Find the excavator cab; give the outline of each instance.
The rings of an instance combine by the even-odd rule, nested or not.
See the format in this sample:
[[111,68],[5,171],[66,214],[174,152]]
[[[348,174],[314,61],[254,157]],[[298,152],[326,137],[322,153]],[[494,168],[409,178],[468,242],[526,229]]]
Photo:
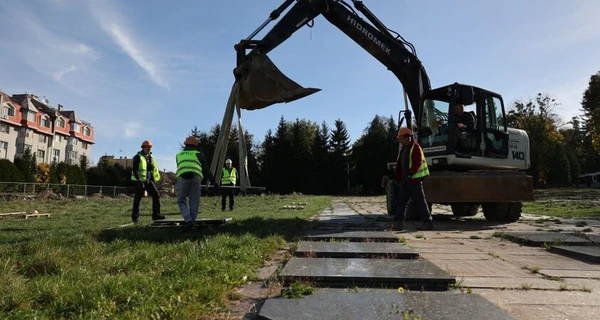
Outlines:
[[321,90],[316,88],[305,88],[284,75],[269,58],[266,54],[256,54],[244,59],[241,63],[238,60],[238,67],[233,71],[240,89],[238,90],[237,103],[242,109],[251,110],[263,109],[273,104],[294,101],[315,93]]
[[450,85],[429,91],[423,94],[417,118],[418,130],[418,140],[427,158],[429,158],[433,167],[445,167],[449,166],[470,168],[495,168],[508,167],[528,169],[529,156],[525,157],[519,153],[509,154],[509,149],[525,149],[525,140],[509,139],[509,129],[506,124],[506,117],[502,97],[498,94],[484,89],[462,84],[455,83]]

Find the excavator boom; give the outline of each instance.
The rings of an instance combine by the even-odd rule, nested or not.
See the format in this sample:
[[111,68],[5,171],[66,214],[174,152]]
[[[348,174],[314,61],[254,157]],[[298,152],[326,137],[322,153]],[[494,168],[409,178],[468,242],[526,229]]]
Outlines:
[[[395,36],[359,1],[353,0],[355,8],[364,14],[371,23],[363,20],[349,4],[342,0],[288,0],[270,14],[270,18],[248,37],[236,44],[237,56],[237,68],[233,71],[241,87],[237,101],[241,108],[251,110],[261,109],[277,103],[294,101],[319,91],[320,89],[302,87],[283,74],[266,55],[291,36],[295,32],[321,15],[383,64],[399,79],[404,88],[415,114],[419,114],[419,101],[423,92],[431,89],[429,78],[414,51],[414,47],[399,35]],[[295,3],[265,36],[260,40],[251,39],[270,22],[278,18],[291,4]]]

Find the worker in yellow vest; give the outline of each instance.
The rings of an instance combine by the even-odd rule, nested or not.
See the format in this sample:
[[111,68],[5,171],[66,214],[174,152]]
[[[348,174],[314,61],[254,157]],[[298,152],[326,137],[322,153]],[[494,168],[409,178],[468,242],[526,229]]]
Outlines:
[[161,220],[166,218],[160,214],[160,196],[156,184],[160,179],[159,169],[151,152],[153,145],[150,141],[146,140],[141,145],[142,150],[133,157],[133,163],[131,179],[134,183],[135,191],[132,212],[132,222],[136,224],[139,222],[139,206],[145,191],[152,197],[152,220]]
[[219,191],[219,185],[210,171],[206,160],[203,154],[197,150],[198,145],[198,141],[195,137],[191,136],[184,140],[184,149],[176,154],[177,171],[176,173],[177,179],[175,187],[178,208],[184,219],[185,223],[183,232],[194,228],[199,210],[201,191],[201,184],[204,177],[207,177],[209,181],[213,182],[215,189]]
[[395,224],[395,229],[400,230],[404,228],[403,223],[406,216],[405,214],[410,198],[419,213],[420,217],[423,221],[422,225],[416,228],[420,230],[433,230],[432,218],[425,196],[422,184],[423,179],[430,174],[425,157],[421,147],[414,139],[412,131],[409,128],[403,127],[399,129],[397,138],[402,146],[400,153],[397,160],[395,171],[394,192],[396,201]]
[[[225,166],[222,170],[221,182],[221,186],[226,186],[233,187],[236,185],[237,177],[237,170],[232,165],[232,159],[226,159]],[[234,188],[222,188],[222,195],[221,208],[224,212],[226,208],[226,202],[228,196],[229,198],[229,209],[232,211],[234,208]]]

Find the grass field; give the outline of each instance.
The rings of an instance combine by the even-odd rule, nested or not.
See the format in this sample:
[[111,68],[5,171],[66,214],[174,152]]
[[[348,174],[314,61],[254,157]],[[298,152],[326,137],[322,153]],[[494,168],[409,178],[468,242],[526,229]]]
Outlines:
[[[131,200],[106,199],[35,201],[12,201],[0,203],[0,213],[37,210],[41,213],[52,213],[51,217],[32,218],[0,217],[0,319],[214,319],[227,312],[228,302],[239,299],[234,287],[255,279],[255,272],[267,258],[309,227],[308,217],[318,213],[330,205],[330,197],[299,196],[258,196],[236,197],[236,211],[220,211],[220,197],[202,197],[200,217],[232,217],[233,221],[219,227],[203,228],[183,235],[177,228],[150,228],[150,198],[142,199],[140,226],[117,227],[130,222]],[[169,218],[180,218],[174,198],[162,199],[162,212]],[[293,202],[308,202],[304,210],[280,210]]]
[[564,218],[576,218],[600,220],[600,189],[573,189],[562,188],[560,189],[550,189],[536,190],[535,195],[536,201],[523,203],[523,212],[533,214],[545,215]]

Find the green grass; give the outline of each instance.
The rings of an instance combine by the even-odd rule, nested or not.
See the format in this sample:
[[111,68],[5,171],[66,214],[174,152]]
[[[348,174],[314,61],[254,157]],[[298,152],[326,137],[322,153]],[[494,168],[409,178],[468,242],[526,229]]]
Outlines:
[[559,189],[555,189],[535,190],[535,202],[523,202],[523,212],[530,214],[535,214],[552,216],[564,218],[583,218],[600,220],[600,210],[598,210],[598,199],[600,199],[600,189],[574,189],[563,188]]
[[[202,196],[200,217],[232,217],[233,221],[220,227],[206,228],[183,234],[176,228],[150,228],[150,198],[142,199],[141,226],[117,227],[130,222],[131,200],[101,199],[92,200],[14,201],[0,203],[0,213],[18,211],[52,213],[51,217],[27,219],[8,217],[0,217],[0,319],[213,319],[228,311],[229,302],[240,298],[234,289],[247,281],[256,280],[255,273],[268,257],[303,233],[311,224],[305,219],[316,214],[330,204],[330,198],[302,196],[258,196],[236,197],[236,211],[221,213],[220,198]],[[181,218],[173,198],[161,200],[163,213],[169,218]],[[279,210],[292,202],[308,202],[304,210]]]

